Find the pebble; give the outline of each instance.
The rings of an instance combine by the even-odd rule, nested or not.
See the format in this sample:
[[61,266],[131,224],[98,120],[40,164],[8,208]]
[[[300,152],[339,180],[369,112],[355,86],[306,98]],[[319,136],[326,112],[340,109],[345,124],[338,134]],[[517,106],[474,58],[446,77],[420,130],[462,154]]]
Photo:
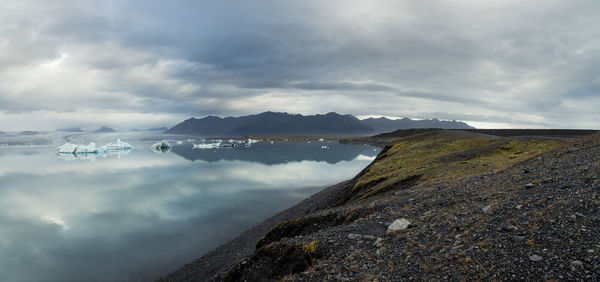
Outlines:
[[485,214],[486,213],[490,210],[491,206],[492,205],[486,205],[486,206],[482,208],[482,210]]
[[525,185],[525,188],[530,189],[535,187],[536,186],[532,183],[529,183]]
[[377,238],[374,243],[373,245],[376,247],[378,247],[378,248],[382,246],[382,243],[383,239],[381,238]]
[[571,262],[571,266],[583,266],[583,262],[578,260],[575,260]]
[[537,262],[542,260],[543,258],[541,256],[537,255],[534,254],[534,255],[529,256],[529,259],[532,261]]
[[363,237],[359,234],[348,234],[348,238],[351,239],[355,239]]
[[388,235],[396,231],[407,229],[410,226],[411,222],[404,218],[400,218],[402,219],[398,219],[393,222],[388,226],[387,233]]

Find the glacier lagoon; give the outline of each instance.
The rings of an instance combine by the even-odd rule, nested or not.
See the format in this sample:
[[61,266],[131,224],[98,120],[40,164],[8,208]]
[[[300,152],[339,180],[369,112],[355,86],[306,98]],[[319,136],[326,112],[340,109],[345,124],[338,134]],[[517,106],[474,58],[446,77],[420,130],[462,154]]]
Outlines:
[[[182,137],[170,152],[158,153],[150,151],[151,144],[166,138],[173,140],[176,136],[157,136],[142,133],[128,134],[80,134],[66,135],[54,134],[0,139],[0,259],[0,281],[123,281],[156,279],[199,257],[242,232],[327,186],[352,177],[372,161],[380,149],[365,145],[345,145],[332,142],[327,144],[329,149],[320,149],[324,142],[259,144],[244,147],[204,150],[193,149],[193,141]],[[125,154],[105,156],[59,156],[55,148],[66,140],[81,143],[116,139],[116,136],[131,143],[134,148]]]

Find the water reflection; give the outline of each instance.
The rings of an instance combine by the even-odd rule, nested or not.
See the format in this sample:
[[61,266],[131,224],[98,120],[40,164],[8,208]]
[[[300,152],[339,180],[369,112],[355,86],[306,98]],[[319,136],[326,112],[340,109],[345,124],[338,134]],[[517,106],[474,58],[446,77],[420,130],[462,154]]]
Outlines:
[[[265,160],[256,152],[221,150],[215,158],[204,161],[198,157],[180,157],[176,150],[186,144],[173,148],[177,154],[157,155],[149,150],[151,143],[137,143],[130,154],[122,158],[104,158],[95,162],[66,162],[56,157],[54,147],[13,149],[3,149],[0,153],[0,281],[121,281],[154,279],[196,258],[274,213],[290,206],[320,189],[324,185],[334,183],[353,176],[370,162],[375,154],[372,147],[346,147],[350,153],[334,153],[334,157],[319,157],[304,147],[288,147],[296,154],[284,153],[284,148],[265,152]],[[285,158],[270,156],[279,153],[287,154]]]
[[[188,160],[193,161],[200,160],[210,162],[216,162],[224,160],[240,160],[252,162],[257,162],[265,164],[278,164],[290,162],[310,161],[325,162],[333,164],[343,161],[350,161],[361,155],[374,156],[377,152],[373,147],[364,145],[345,145],[337,143],[317,143],[298,143],[254,144],[250,147],[240,146],[233,148],[207,149],[194,149],[192,145],[184,145],[173,147],[172,152]],[[322,148],[322,146],[327,146],[327,148]]]
[[83,160],[91,161],[95,161],[98,157],[103,158],[115,157],[118,159],[129,154],[131,151],[131,149],[123,149],[121,150],[117,150],[109,151],[94,153],[57,153],[58,157],[66,161]]

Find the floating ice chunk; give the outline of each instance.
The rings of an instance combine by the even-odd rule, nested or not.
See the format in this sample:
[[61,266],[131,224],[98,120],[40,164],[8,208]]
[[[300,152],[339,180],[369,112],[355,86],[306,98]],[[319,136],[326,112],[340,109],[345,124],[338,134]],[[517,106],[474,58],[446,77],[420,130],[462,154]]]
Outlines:
[[193,149],[213,149],[218,148],[221,146],[221,142],[216,142],[218,143],[214,143],[198,144],[193,144]]
[[168,153],[168,152],[172,147],[167,140],[162,140],[162,141],[154,143],[151,147],[151,149],[153,152],[160,153]]
[[67,142],[63,145],[58,147],[58,153],[72,153],[75,151],[76,151],[78,145]]
[[58,153],[67,154],[93,154],[98,153],[98,148],[97,148],[95,143],[91,141],[89,145],[84,145],[74,144],[67,142],[63,145],[58,147]]
[[258,143],[260,141],[258,140],[249,138],[247,141],[247,145],[248,144]]
[[323,145],[325,146],[321,146],[321,149],[329,149],[329,146],[327,145]]
[[123,142],[119,139],[118,138],[116,143],[109,143],[102,147],[105,147],[107,151],[112,151],[125,150],[132,149],[132,147],[129,143]]

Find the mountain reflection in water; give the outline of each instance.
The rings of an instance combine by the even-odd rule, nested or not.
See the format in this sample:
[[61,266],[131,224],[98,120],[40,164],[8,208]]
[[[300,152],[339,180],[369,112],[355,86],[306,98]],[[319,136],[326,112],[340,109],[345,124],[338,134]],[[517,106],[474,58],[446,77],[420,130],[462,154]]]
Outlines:
[[96,156],[96,160],[77,158],[68,162],[57,156],[56,146],[40,147],[0,148],[0,254],[0,281],[138,281],[153,280],[200,256],[268,217],[300,201],[326,186],[352,177],[370,163],[379,149],[370,146],[329,143],[331,149],[321,149],[320,144],[253,144],[251,148],[242,147],[213,150],[193,150],[191,141],[176,145],[169,154],[156,154],[149,149],[155,141],[129,140],[134,149],[127,154],[104,158]]
[[[292,162],[309,161],[326,162],[330,164],[334,164],[343,161],[350,161],[356,158],[360,155],[369,156],[375,156],[379,150],[367,145],[346,145],[335,142],[327,143],[316,142],[314,143],[288,143],[262,144],[254,144],[250,147],[240,146],[233,148],[205,149],[193,149],[191,145],[180,145],[172,148],[172,152],[188,160],[193,161],[201,160],[208,162],[216,162],[224,160],[230,161],[235,160],[254,162],[271,165]],[[328,149],[321,148],[323,144],[327,144]]]

